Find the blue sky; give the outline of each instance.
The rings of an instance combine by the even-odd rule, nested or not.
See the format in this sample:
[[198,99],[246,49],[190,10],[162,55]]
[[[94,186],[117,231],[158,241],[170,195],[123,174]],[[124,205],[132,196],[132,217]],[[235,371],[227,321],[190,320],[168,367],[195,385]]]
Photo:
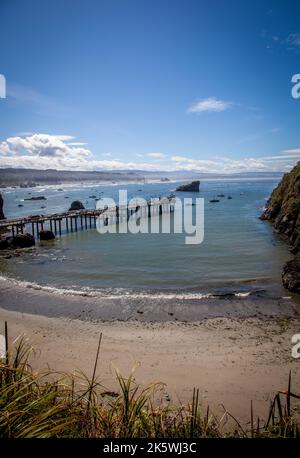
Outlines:
[[161,0],[0,0],[0,73],[6,76],[7,97],[0,100],[0,166],[73,168],[80,169],[107,169],[142,168],[150,170],[196,170],[208,172],[287,170],[300,158],[300,99],[291,98],[291,75],[300,72],[300,6],[299,1]]

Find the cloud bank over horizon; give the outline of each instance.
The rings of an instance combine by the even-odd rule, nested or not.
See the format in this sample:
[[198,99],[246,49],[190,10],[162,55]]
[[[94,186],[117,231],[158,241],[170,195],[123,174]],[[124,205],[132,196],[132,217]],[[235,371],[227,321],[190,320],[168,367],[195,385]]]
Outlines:
[[105,170],[136,170],[173,172],[180,171],[190,171],[206,173],[270,172],[284,172],[290,170],[300,158],[300,148],[287,149],[264,157],[252,157],[240,159],[218,156],[202,159],[191,158],[187,155],[170,155],[160,152],[147,152],[135,155],[141,160],[135,162],[131,161],[127,162],[115,159],[108,153],[101,155],[110,159],[99,159],[91,150],[87,148],[85,143],[76,140],[72,135],[53,135],[41,133],[29,133],[22,135],[9,137],[0,143],[0,168],[8,167],[45,169],[98,171]]

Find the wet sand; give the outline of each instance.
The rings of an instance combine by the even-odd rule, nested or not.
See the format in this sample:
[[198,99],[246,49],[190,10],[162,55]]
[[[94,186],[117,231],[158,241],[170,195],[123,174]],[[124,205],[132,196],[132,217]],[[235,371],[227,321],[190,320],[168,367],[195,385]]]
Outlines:
[[121,321],[159,322],[179,321],[184,322],[193,322],[215,317],[242,318],[257,317],[274,318],[291,317],[300,312],[300,303],[288,293],[284,296],[278,294],[265,283],[245,284],[245,292],[234,293],[237,288],[233,285],[231,289],[224,289],[218,294],[213,296],[204,294],[194,289],[183,291],[166,291],[149,292],[141,290],[135,294],[122,292],[118,295],[106,293],[85,291],[81,289],[75,290],[59,289],[3,277],[0,277],[0,306],[5,309],[57,318],[61,317],[84,320]]

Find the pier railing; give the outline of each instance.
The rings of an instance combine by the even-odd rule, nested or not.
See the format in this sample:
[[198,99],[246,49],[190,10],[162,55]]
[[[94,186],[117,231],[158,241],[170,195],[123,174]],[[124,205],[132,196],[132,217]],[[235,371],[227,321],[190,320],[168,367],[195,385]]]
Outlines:
[[0,233],[8,233],[13,237],[19,233],[29,233],[36,238],[39,238],[39,234],[41,230],[50,230],[57,236],[61,236],[63,233],[76,232],[80,230],[87,230],[97,227],[97,218],[100,225],[118,224],[123,222],[138,214],[140,218],[150,218],[155,215],[160,215],[164,213],[173,212],[175,205],[175,198],[171,197],[162,197],[141,202],[137,201],[133,203],[98,209],[87,209],[75,210],[45,215],[33,215],[24,217],[0,220]]

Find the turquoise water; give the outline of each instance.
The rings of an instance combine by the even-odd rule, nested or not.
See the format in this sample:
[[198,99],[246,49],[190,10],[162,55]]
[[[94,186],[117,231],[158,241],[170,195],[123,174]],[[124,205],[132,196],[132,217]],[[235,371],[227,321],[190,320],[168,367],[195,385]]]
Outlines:
[[[71,290],[91,291],[108,294],[124,295],[142,291],[153,295],[156,291],[175,292],[182,291],[203,295],[211,292],[233,290],[239,292],[247,291],[252,288],[272,286],[281,291],[280,276],[283,263],[290,257],[287,246],[273,231],[269,224],[259,220],[265,201],[276,184],[273,180],[214,181],[202,181],[199,197],[205,198],[205,234],[203,243],[199,245],[187,245],[183,242],[186,234],[100,234],[94,229],[65,235],[46,245],[38,245],[33,252],[11,259],[1,259],[0,264],[1,274],[46,286]],[[64,191],[59,191],[55,188],[25,189],[7,190],[3,192],[6,217],[66,211],[72,200],[79,199],[89,208],[95,208],[95,200],[89,196],[96,195],[117,198],[118,189],[127,189],[129,198],[136,196],[148,198],[171,194],[179,183],[159,183],[155,184],[136,184],[120,186],[83,186],[62,187]],[[46,195],[47,201],[23,201],[30,191],[32,195]],[[208,201],[218,193],[224,193],[226,197],[214,204]],[[195,194],[177,193],[177,197],[195,197]],[[232,199],[228,200],[226,195],[231,195]],[[24,207],[17,207],[21,203]],[[44,204],[47,208],[41,209]]]

